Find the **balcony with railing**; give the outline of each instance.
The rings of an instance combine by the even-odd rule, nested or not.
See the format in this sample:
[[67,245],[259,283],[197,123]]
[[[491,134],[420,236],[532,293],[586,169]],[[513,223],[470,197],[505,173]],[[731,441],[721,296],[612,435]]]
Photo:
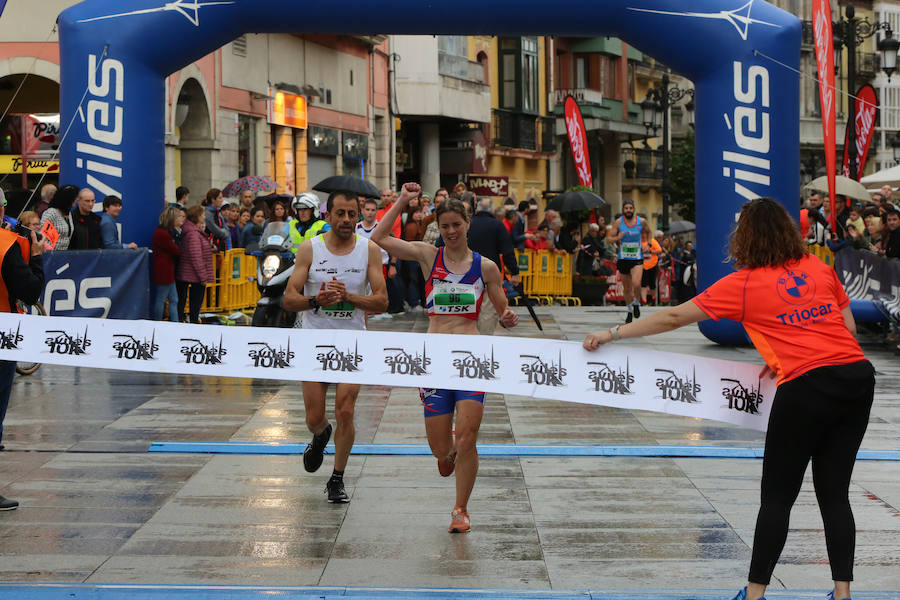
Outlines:
[[441,75],[483,84],[485,79],[485,72],[484,65],[478,62],[470,61],[465,57],[443,52],[438,52],[438,72]]
[[555,119],[500,109],[494,109],[492,121],[492,143],[496,147],[527,150],[545,153],[551,153],[555,151]]
[[624,171],[622,182],[623,188],[629,189],[633,187],[645,188],[661,186],[662,177],[662,152],[645,148],[623,148],[622,153],[622,163]]
[[880,65],[880,58],[877,53],[869,52],[857,52],[856,63],[857,75],[864,78],[874,78],[878,72]]

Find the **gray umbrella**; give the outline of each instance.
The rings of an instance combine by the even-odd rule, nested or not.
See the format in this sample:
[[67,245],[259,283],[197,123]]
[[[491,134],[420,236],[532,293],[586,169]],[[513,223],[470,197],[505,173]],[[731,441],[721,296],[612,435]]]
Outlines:
[[[856,199],[865,202],[871,201],[872,197],[861,183],[843,176],[837,175],[835,179],[836,194]],[[827,176],[823,176],[815,179],[805,186],[806,189],[825,193],[829,193]]]
[[669,224],[668,233],[671,234],[675,234],[684,233],[696,230],[696,226],[693,222],[687,221],[674,221]]

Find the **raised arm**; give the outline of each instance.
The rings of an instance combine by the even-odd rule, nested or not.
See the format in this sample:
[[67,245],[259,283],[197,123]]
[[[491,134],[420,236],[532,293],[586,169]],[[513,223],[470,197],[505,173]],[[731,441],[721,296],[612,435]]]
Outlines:
[[518,315],[509,308],[507,299],[502,284],[499,268],[492,260],[482,257],[482,278],[485,284],[486,291],[491,302],[500,317],[501,323],[507,328],[515,326],[518,322]]
[[403,187],[399,198],[383,216],[373,231],[370,239],[394,257],[405,260],[413,260],[422,263],[428,262],[429,258],[433,260],[433,255],[435,250],[433,246],[419,242],[411,242],[396,238],[391,236],[392,225],[407,206],[410,200],[419,195],[421,189],[418,183],[405,183]]

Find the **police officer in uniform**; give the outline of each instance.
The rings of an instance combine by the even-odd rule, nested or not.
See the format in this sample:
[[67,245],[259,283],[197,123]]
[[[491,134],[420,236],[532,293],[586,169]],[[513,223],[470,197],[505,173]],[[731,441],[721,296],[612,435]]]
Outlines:
[[[31,231],[29,240],[6,229],[0,229],[0,256],[3,260],[0,264],[0,311],[14,313],[18,312],[15,301],[20,300],[27,304],[33,304],[38,300],[44,285],[42,254],[44,249],[43,242],[39,242],[36,233]],[[0,441],[2,443],[3,423],[9,403],[16,365],[15,361],[0,360]],[[0,496],[0,510],[13,510],[19,506],[17,501]],[[6,204],[5,197],[0,190],[0,222],[3,218]],[[0,451],[5,447],[0,442]]]
[[297,217],[289,221],[289,233],[295,254],[302,243],[332,229],[328,222],[317,217],[316,213],[319,205],[319,200],[317,196],[308,192],[295,197],[291,205]]

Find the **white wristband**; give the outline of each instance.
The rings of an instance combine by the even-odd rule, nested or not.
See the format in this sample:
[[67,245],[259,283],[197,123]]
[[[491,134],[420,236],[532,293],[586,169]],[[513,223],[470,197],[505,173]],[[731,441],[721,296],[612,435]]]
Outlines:
[[619,331],[619,327],[618,325],[614,327],[609,329],[609,331],[611,335],[612,341],[619,341],[621,338]]

